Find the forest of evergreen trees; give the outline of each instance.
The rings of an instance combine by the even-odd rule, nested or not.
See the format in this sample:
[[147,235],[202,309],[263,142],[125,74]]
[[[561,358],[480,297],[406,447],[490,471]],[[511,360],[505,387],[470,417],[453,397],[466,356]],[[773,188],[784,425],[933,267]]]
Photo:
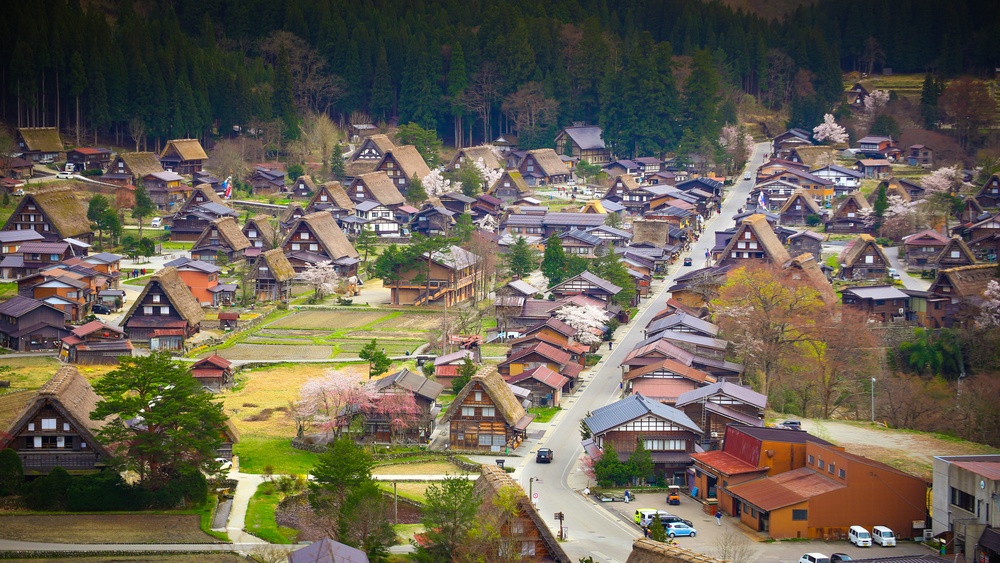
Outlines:
[[157,145],[167,138],[231,134],[234,125],[261,129],[267,123],[285,137],[297,135],[299,119],[308,112],[326,112],[343,124],[364,113],[375,123],[393,117],[437,130],[447,142],[469,143],[516,131],[524,147],[550,145],[556,129],[576,120],[602,124],[608,141],[622,155],[670,150],[717,137],[722,123],[735,120],[735,103],[748,94],[770,109],[790,108],[791,125],[813,127],[842,95],[842,71],[931,72],[948,77],[963,73],[989,77],[1000,60],[1000,43],[991,32],[1000,29],[1000,3],[917,0],[897,3],[823,1],[798,9],[781,23],[734,11],[718,3],[681,0],[440,0],[177,0],[170,2],[104,1],[48,0],[12,3],[5,12],[0,40],[4,54],[0,111],[5,122],[17,126],[58,126],[130,145],[136,133]]

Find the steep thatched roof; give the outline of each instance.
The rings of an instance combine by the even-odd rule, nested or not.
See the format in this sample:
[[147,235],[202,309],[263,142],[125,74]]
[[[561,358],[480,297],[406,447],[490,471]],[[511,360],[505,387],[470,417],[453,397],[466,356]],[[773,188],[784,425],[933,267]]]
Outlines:
[[827,304],[831,305],[837,302],[837,296],[832,286],[827,279],[812,253],[803,253],[787,262],[784,266],[786,270],[790,270],[793,279],[800,279],[808,282],[810,286],[818,291],[822,300]]
[[281,249],[272,249],[261,254],[260,259],[264,261],[274,279],[280,282],[291,280],[295,277],[295,272],[293,267]]
[[644,538],[639,538],[633,541],[633,549],[625,563],[727,563],[727,560],[720,560],[661,542]]
[[484,500],[488,500],[503,489],[512,489],[517,491],[516,499],[519,516],[525,516],[530,519],[536,528],[548,553],[548,557],[559,563],[568,563],[572,561],[552,534],[547,525],[520,485],[508,474],[498,466],[483,464],[480,469],[480,478],[476,480],[475,490]]
[[356,178],[362,175],[371,173],[375,171],[379,163],[379,160],[367,159],[362,160],[350,160],[346,162],[344,172],[346,177]]
[[279,220],[283,223],[287,223],[292,220],[296,212],[296,211],[300,211],[303,216],[306,210],[303,207],[300,202],[292,201],[288,205],[282,213]]
[[316,185],[311,176],[307,175],[301,176],[293,182],[293,186],[296,186],[300,184],[305,186],[310,192],[315,192],[316,188]]
[[411,179],[415,175],[421,179],[429,174],[430,170],[423,158],[414,145],[404,145],[395,147],[386,152],[383,161],[391,155],[393,159],[397,162],[400,168],[407,179]]
[[300,223],[305,223],[323,248],[326,254],[331,260],[335,260],[346,257],[357,258],[359,254],[344,234],[331,214],[327,212],[319,212],[302,216],[289,232],[289,237],[296,232]]
[[205,151],[197,139],[177,139],[169,141],[162,151],[160,157],[161,159],[171,153],[175,154],[185,161],[192,160],[206,160],[208,157]]
[[863,254],[866,248],[870,247],[874,248],[884,264],[889,264],[889,260],[885,255],[882,249],[871,235],[867,234],[861,234],[858,238],[851,242],[845,250],[840,255],[840,263],[848,267],[853,267]]
[[403,204],[406,200],[384,171],[365,174],[360,176],[354,181],[363,183],[366,188],[378,202],[385,206]]
[[459,149],[450,164],[450,168],[454,168],[455,164],[457,164],[462,157],[471,164],[476,162],[481,159],[486,168],[495,170],[503,168],[492,147],[485,145],[470,147]]
[[795,201],[801,201],[806,208],[810,213],[818,215],[821,214],[821,210],[819,206],[815,201],[813,197],[808,194],[805,190],[800,188],[795,190],[779,211],[779,214],[783,214],[791,210]]
[[[149,152],[132,152],[130,153],[118,153],[117,158],[121,160],[136,178],[142,178],[150,174],[156,173],[164,171],[155,153]],[[113,172],[118,169],[115,167],[109,167],[109,172]]]
[[29,201],[33,201],[43,212],[62,238],[73,237],[92,232],[90,223],[86,215],[87,211],[82,202],[76,198],[72,188],[65,187],[45,190],[25,196],[18,208],[23,208]]
[[263,240],[265,248],[271,248],[274,244],[276,235],[275,227],[271,222],[271,217],[263,214],[259,214],[247,220],[243,227],[242,231],[246,234],[249,229],[253,228],[257,230],[258,234]]
[[[1,428],[10,430],[9,434],[15,434],[33,418],[43,406],[51,406],[69,419],[73,424],[86,438],[88,445],[100,453],[107,454],[104,446],[97,441],[95,435],[106,423],[102,420],[91,420],[89,416],[101,399],[94,391],[87,380],[72,366],[64,366],[34,394],[12,394],[16,400],[23,401],[20,410],[10,418],[10,425],[5,424]],[[8,445],[0,439],[0,449]]]
[[499,187],[504,186],[504,182],[510,182],[511,186],[516,188],[519,193],[528,193],[530,189],[525,181],[519,171],[511,169],[512,170],[506,170],[500,177],[489,189],[487,193],[492,195]]
[[[461,390],[452,403],[457,406],[462,404],[476,383],[482,386],[503,418],[509,426],[514,426],[526,416],[533,416],[527,414],[521,403],[499,373],[494,370],[489,370],[484,373],[480,373],[472,377],[469,383]],[[443,422],[449,422],[454,413],[461,410],[456,408],[449,408],[444,415]]]
[[211,237],[211,233],[213,229],[218,230],[218,237],[219,241],[235,251],[241,251],[251,246],[250,242],[244,234],[234,217],[223,217],[212,221],[201,234],[199,238],[193,245],[192,250],[198,249],[209,244]]
[[856,191],[849,194],[841,203],[838,207],[835,213],[836,216],[840,216],[847,209],[850,202],[852,201],[856,204],[856,208],[860,210],[868,209],[872,206],[868,202],[862,195],[860,191]]
[[43,127],[41,128],[19,128],[18,131],[25,142],[29,151],[36,151],[44,153],[56,153],[64,150],[58,130],[53,127]]
[[745,240],[743,232],[751,231],[770,261],[775,264],[783,264],[789,261],[791,257],[774,232],[765,215],[761,214],[754,214],[744,219],[722,254],[723,259],[730,256],[737,247],[737,243]]
[[950,238],[939,254],[929,259],[927,264],[935,265],[957,259],[951,257],[952,252],[958,252],[961,259],[967,261],[970,265],[976,262],[975,257],[971,250],[961,237],[955,235]]
[[537,149],[528,151],[528,155],[532,156],[541,168],[543,173],[547,176],[562,175],[568,174],[568,170],[566,166],[555,151],[549,147],[545,149]]
[[205,314],[197,300],[183,281],[174,267],[168,267],[154,273],[139,295],[135,300],[121,323],[124,327],[140,306],[148,292],[155,286],[159,286],[163,291],[171,305],[175,308],[180,316],[192,327],[200,323],[205,318]]
[[[200,205],[204,203],[209,202],[229,207],[226,201],[221,198],[215,191],[210,184],[203,183],[195,186],[194,187],[191,194],[183,207],[184,210],[188,209],[190,205]],[[201,193],[206,200],[200,203],[196,202],[196,197]]]
[[[322,184],[316,191],[306,207],[311,210],[317,205],[334,205],[342,209],[353,210],[355,206],[354,202],[349,197],[340,182],[336,181],[332,181]],[[327,201],[321,201],[322,195],[327,195]]]
[[[929,289],[931,293],[945,294],[955,298],[981,298],[990,280],[999,280],[996,275],[997,266],[993,264],[979,264],[939,270],[937,278]],[[942,292],[937,289],[943,286],[952,288],[947,292]]]

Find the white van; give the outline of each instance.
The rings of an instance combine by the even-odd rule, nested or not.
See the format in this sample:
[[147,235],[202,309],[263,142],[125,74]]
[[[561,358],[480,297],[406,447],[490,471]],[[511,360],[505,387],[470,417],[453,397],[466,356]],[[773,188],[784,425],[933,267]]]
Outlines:
[[896,539],[892,530],[884,526],[873,526],[872,536],[873,542],[885,547],[896,546]]
[[160,217],[155,217],[151,220],[150,225],[150,227],[156,229],[156,228],[160,228],[162,224],[162,218]]
[[849,542],[859,547],[870,547],[872,544],[872,535],[863,527],[855,525],[850,527],[849,532]]
[[800,558],[799,563],[830,563],[830,558],[823,554],[819,553],[807,553]]
[[666,511],[653,509],[643,509],[637,512],[637,523],[642,527],[647,527],[653,522],[658,520],[660,516],[667,516],[670,514]]

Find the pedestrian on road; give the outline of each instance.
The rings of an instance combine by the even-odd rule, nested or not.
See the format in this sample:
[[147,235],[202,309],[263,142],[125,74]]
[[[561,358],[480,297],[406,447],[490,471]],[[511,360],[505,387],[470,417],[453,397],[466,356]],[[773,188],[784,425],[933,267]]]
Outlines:
[[624,493],[625,503],[629,503],[631,500],[631,494],[629,490],[627,488]]
[[608,349],[611,350],[612,348],[612,341],[609,340],[608,343]]
[[717,511],[715,514],[716,521],[718,526],[721,526],[721,519],[723,515],[720,510],[717,509]]
[[649,538],[650,536],[650,532],[648,526],[643,526],[644,536],[644,537]]

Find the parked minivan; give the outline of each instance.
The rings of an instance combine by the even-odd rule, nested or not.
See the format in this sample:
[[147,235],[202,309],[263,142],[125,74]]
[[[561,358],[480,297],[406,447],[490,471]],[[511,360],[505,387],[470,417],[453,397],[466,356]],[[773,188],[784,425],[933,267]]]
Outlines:
[[850,527],[849,532],[849,542],[860,547],[870,547],[872,544],[872,535],[863,527],[855,525]]
[[162,218],[160,217],[155,217],[151,220],[150,227],[153,228],[160,228],[162,224]]
[[873,542],[885,547],[896,546],[896,539],[892,530],[884,526],[873,526],[872,536]]
[[650,525],[650,523],[657,519],[662,515],[665,516],[670,514],[666,511],[655,509],[646,508],[642,509],[636,510],[635,515],[635,522],[642,527],[646,527]]
[[820,553],[807,553],[800,558],[799,563],[830,563],[830,558]]

